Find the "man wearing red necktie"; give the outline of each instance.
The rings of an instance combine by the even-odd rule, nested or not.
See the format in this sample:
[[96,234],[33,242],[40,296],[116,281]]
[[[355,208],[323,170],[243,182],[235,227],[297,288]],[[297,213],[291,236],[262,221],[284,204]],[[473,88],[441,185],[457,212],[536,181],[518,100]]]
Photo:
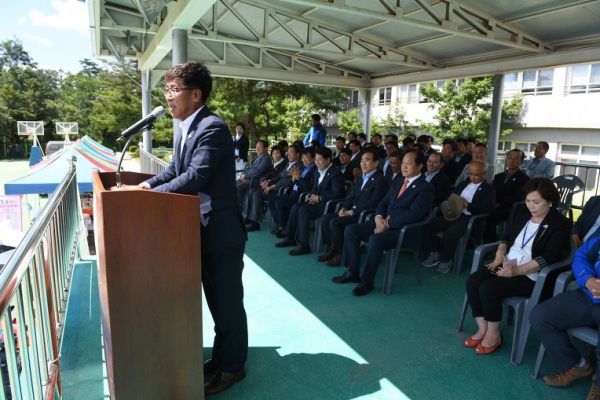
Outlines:
[[[383,251],[395,247],[401,229],[404,225],[420,221],[428,214],[432,206],[435,190],[420,172],[425,162],[425,155],[417,149],[409,149],[403,156],[401,169],[404,179],[395,179],[388,193],[378,205],[375,219],[361,224],[349,225],[344,232],[344,243],[342,257],[342,263],[348,270],[342,275],[331,280],[336,283],[359,283],[353,291],[352,295],[361,296],[368,294],[374,287],[374,278],[383,256]],[[366,259],[361,270],[359,265],[360,257],[359,247],[361,241],[368,242],[368,250]],[[420,235],[410,233],[408,240],[412,241],[402,246],[417,248]]]

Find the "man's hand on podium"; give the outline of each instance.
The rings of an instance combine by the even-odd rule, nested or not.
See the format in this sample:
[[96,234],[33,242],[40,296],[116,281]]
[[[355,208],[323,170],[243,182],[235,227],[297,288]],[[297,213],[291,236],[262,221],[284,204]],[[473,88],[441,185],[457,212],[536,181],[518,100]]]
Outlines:
[[109,190],[116,191],[121,191],[128,190],[126,191],[137,190],[149,190],[150,188],[149,184],[145,182],[141,182],[140,184],[136,185],[123,185],[120,187],[114,186]]

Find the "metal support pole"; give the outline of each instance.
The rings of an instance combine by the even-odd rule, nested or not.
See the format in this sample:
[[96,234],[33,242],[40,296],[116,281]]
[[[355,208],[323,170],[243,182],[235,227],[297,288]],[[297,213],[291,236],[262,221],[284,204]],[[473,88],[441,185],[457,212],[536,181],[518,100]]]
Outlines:
[[[142,111],[143,117],[149,115],[151,112],[151,73],[150,69],[145,71],[141,71],[142,81]],[[152,130],[146,130],[143,134],[143,150],[151,154],[152,146]]]
[[[172,56],[172,62],[174,66],[180,64],[188,62],[188,54],[187,50],[188,38],[186,30],[178,29],[173,29],[172,33],[173,37]],[[178,135],[181,135],[181,129],[179,126],[180,120],[173,118],[173,142],[174,146]],[[179,149],[174,149],[175,152]]]
[[491,118],[488,137],[488,152],[487,161],[489,165],[496,166],[497,151],[498,147],[502,115],[503,97],[503,92],[504,74],[495,74],[493,81],[493,98],[492,103]]
[[372,103],[372,93],[371,89],[366,89],[365,94],[366,98],[364,99],[365,101],[365,124],[364,122],[365,132],[364,132],[367,136],[367,141],[370,141],[371,125]]

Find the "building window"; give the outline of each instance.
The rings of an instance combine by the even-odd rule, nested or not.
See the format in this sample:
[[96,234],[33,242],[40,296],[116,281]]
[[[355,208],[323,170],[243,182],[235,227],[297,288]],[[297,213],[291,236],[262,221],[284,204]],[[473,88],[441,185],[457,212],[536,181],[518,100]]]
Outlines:
[[379,100],[378,104],[381,105],[387,105],[391,104],[392,92],[392,87],[387,87],[389,88],[385,88],[379,89]]
[[565,89],[565,94],[575,94],[595,92],[600,92],[600,64],[573,66],[568,69],[568,83]]
[[362,103],[359,92],[358,90],[354,90],[350,93],[349,100],[349,107],[350,109],[357,108],[362,106]]
[[546,69],[542,70],[528,71],[509,74],[505,75],[504,84],[504,92],[506,96],[512,96],[518,94],[523,94],[544,95],[552,93],[554,74],[554,69]]

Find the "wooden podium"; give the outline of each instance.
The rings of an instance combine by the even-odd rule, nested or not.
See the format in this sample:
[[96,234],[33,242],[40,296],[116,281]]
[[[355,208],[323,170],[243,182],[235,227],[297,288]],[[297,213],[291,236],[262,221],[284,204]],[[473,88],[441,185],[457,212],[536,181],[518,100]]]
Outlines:
[[[98,261],[98,273],[104,345],[111,400],[156,399],[203,399],[203,367],[200,218],[198,197],[141,190],[131,191],[110,191],[116,184],[116,174],[93,171],[94,220]],[[148,179],[151,175],[128,172],[121,172],[122,183],[132,185]]]

